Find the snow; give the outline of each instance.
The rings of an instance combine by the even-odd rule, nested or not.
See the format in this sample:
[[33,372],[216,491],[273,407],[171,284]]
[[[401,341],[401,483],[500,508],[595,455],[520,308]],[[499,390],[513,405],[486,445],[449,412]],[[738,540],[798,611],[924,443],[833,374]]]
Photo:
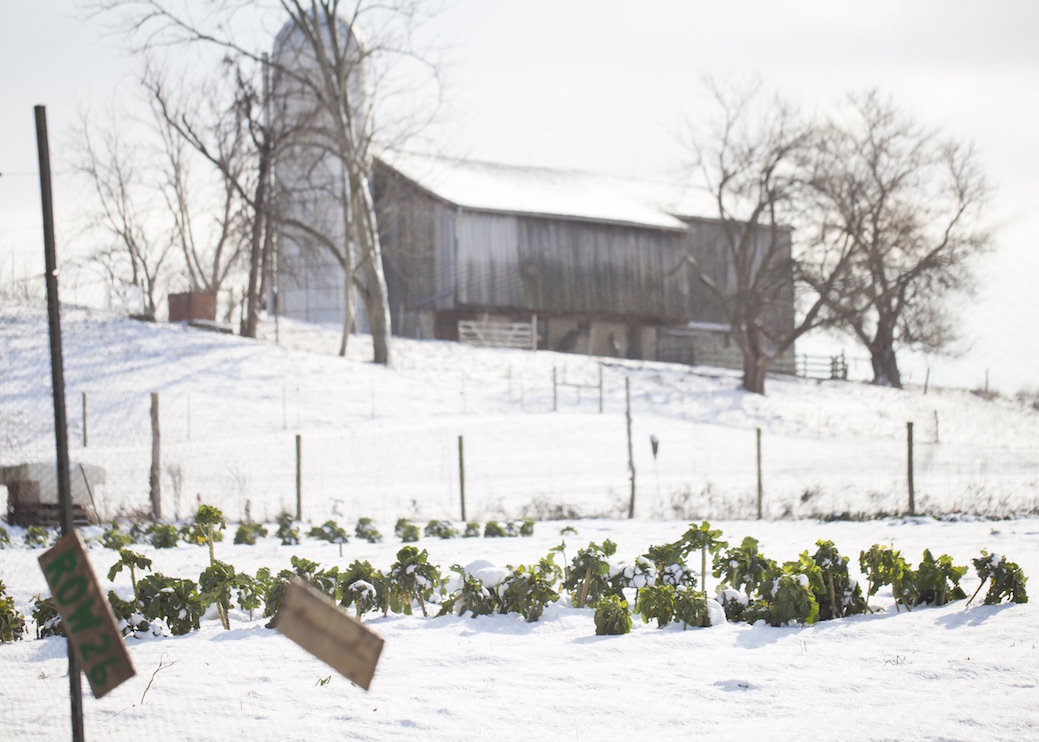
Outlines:
[[[270,322],[260,343],[178,327],[147,325],[66,306],[63,321],[72,456],[108,469],[97,507],[110,515],[147,507],[148,394],[160,391],[165,465],[178,464],[183,478],[179,509],[167,477],[163,508],[187,517],[200,495],[235,521],[247,510],[269,523],[281,507],[294,507],[294,435],[303,435],[306,528],[334,517],[350,534],[358,517],[369,515],[386,539],[374,545],[356,537],[341,546],[310,538],[286,547],[271,535],[250,546],[232,544],[233,524],[214,554],[240,571],[287,568],[293,554],[340,568],[359,558],[387,571],[402,543],[391,535],[397,518],[450,520],[458,529],[457,435],[465,434],[467,519],[514,521],[535,511],[615,516],[537,521],[533,537],[429,539],[416,543],[447,576],[455,563],[490,586],[512,565],[533,564],[565,539],[568,558],[588,543],[616,542],[615,564],[632,565],[651,545],[671,542],[704,517],[732,545],[751,535],[767,558],[790,561],[821,539],[832,540],[862,584],[856,555],[874,543],[890,545],[916,566],[925,547],[967,566],[985,550],[1018,563],[1028,577],[1039,573],[1039,413],[1009,400],[988,401],[957,390],[884,390],[858,384],[769,378],[766,397],[743,394],[731,372],[616,361],[607,368],[607,413],[598,415],[596,400],[560,395],[561,411],[551,414],[551,369],[591,375],[597,359],[395,341],[393,368],[374,367],[365,338],[353,338],[348,359],[335,358],[336,331],[282,322],[278,346]],[[629,635],[596,637],[592,609],[576,609],[565,595],[532,624],[515,615],[440,617],[367,614],[366,623],[387,641],[370,691],[366,694],[257,619],[233,608],[228,632],[212,614],[190,635],[127,639],[137,676],[102,699],[84,698],[88,739],[365,739],[679,739],[704,734],[750,739],[1033,739],[1039,736],[1039,612],[1034,603],[985,606],[979,599],[897,612],[890,588],[869,600],[876,613],[791,628],[716,622],[708,629],[658,628],[635,617]],[[46,323],[41,310],[0,303],[0,466],[53,457]],[[0,644],[0,739],[48,740],[70,737],[66,644],[60,637]],[[904,511],[905,421],[916,420],[918,434],[937,410],[942,422],[939,444],[918,437],[918,501],[926,512],[967,514],[826,521],[816,515]],[[22,613],[46,587],[35,551],[22,545],[22,529],[7,526],[13,545],[0,551],[0,577]],[[208,547],[179,544],[174,550],[135,546],[165,575],[196,578],[208,561]],[[634,520],[625,519],[628,491],[622,377],[632,380],[639,499]],[[764,429],[766,520],[754,520],[753,439],[756,427]],[[118,555],[94,543],[88,554],[103,587],[130,596],[130,574],[104,579]],[[87,392],[90,443],[83,448],[77,406]],[[968,596],[980,585],[973,566],[961,583]],[[645,442],[651,432],[662,440],[656,463]],[[1000,511],[1018,516],[1004,521],[978,517]]]
[[680,211],[685,215],[693,204],[684,198],[683,189],[661,182],[603,174],[512,165],[427,156],[415,153],[387,152],[382,159],[415,183],[457,206],[480,210],[583,218],[683,230],[686,225],[673,215]]

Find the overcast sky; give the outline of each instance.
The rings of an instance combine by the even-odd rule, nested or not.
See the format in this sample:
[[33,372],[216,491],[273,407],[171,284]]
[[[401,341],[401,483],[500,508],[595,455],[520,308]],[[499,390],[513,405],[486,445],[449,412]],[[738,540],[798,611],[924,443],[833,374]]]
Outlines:
[[[991,219],[998,226],[997,253],[986,261],[980,295],[964,314],[973,349],[963,360],[905,359],[910,380],[923,383],[923,368],[932,366],[932,382],[980,387],[988,368],[991,384],[1007,392],[1039,387],[1039,293],[1034,289],[1039,268],[1039,138],[1035,134],[1039,111],[1039,2],[942,0],[750,0],[726,2],[655,0],[622,3],[603,0],[451,0],[426,30],[446,50],[449,112],[437,146],[442,150],[486,160],[647,176],[666,174],[681,166],[684,153],[675,140],[685,118],[695,120],[704,74],[722,78],[759,76],[766,86],[812,110],[827,110],[848,92],[877,87],[924,122],[975,144],[996,192]],[[118,40],[79,20],[73,0],[2,1],[0,28],[0,278],[43,258],[32,105],[46,104],[52,147],[67,139],[79,106],[101,111],[133,84],[138,68],[124,56]],[[56,182],[59,246],[67,208],[60,179]],[[866,355],[847,341],[849,355]]]

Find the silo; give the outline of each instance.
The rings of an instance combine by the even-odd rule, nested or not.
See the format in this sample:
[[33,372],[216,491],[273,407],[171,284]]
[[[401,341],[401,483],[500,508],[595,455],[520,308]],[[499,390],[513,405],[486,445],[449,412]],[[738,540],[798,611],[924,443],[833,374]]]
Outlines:
[[[281,316],[314,322],[343,324],[346,303],[347,274],[343,266],[347,242],[347,224],[351,217],[348,179],[343,154],[365,157],[371,130],[371,97],[368,55],[362,33],[342,18],[336,18],[336,32],[341,48],[335,51],[329,25],[319,9],[317,24],[310,18],[289,20],[275,38],[272,59],[272,120],[277,148],[273,162],[278,226],[278,311]],[[353,300],[358,330],[367,330],[369,322],[355,290]],[[347,148],[339,126],[348,127]],[[353,248],[353,265],[359,262],[357,246]],[[320,36],[307,32],[320,28]]]

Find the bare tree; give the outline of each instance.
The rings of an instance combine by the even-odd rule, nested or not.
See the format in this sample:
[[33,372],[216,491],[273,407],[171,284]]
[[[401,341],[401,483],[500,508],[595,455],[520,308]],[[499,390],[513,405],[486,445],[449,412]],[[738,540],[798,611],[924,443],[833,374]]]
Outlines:
[[989,247],[990,237],[980,220],[990,192],[972,148],[925,128],[873,91],[850,98],[851,110],[848,118],[832,120],[820,142],[818,175],[813,184],[830,228],[825,237],[827,243],[851,242],[854,255],[851,270],[842,276],[838,290],[828,297],[826,308],[832,322],[852,332],[870,351],[875,384],[902,387],[896,352],[899,347],[935,351],[948,350],[957,333],[949,295],[972,290],[971,260]]
[[97,199],[97,208],[91,218],[92,226],[109,235],[111,239],[95,252],[94,260],[102,267],[109,285],[116,289],[120,287],[136,287],[144,298],[143,314],[150,319],[156,318],[158,298],[167,260],[173,250],[176,236],[160,203],[161,196],[148,169],[148,157],[121,137],[120,128],[114,120],[100,134],[95,133],[85,113],[80,122],[80,144],[76,169],[86,176]]
[[[710,222],[689,220],[694,242],[717,251],[687,255],[686,261],[707,288],[743,357],[743,387],[752,392],[764,394],[766,374],[775,361],[792,348],[795,341],[823,321],[821,309],[849,262],[850,245],[820,251],[810,228],[794,232],[795,224],[811,225],[805,184],[812,176],[812,149],[817,137],[814,127],[801,120],[793,108],[783,100],[764,100],[758,85],[741,91],[724,90],[710,81],[707,85],[717,113],[706,128],[691,133],[689,147],[693,157],[693,174],[696,184],[708,193],[716,213]],[[800,317],[794,315],[795,288],[799,289]]]
[[[364,301],[372,333],[376,363],[390,362],[389,311],[376,216],[370,188],[376,131],[384,144],[400,135],[400,127],[372,124],[376,97],[390,95],[376,84],[389,58],[421,63],[435,83],[440,83],[434,65],[425,64],[410,41],[420,6],[419,0],[309,0],[279,0],[269,3],[227,0],[211,3],[203,14],[194,14],[189,4],[178,0],[96,0],[92,7],[103,13],[124,13],[141,50],[173,44],[209,44],[237,56],[259,59],[240,18],[261,16],[266,8],[277,8],[286,24],[284,33],[292,54],[274,56],[274,75],[306,92],[320,116],[305,116],[311,127],[311,138],[295,147],[296,154],[307,148],[332,161],[334,167],[321,166],[326,173],[336,168],[344,186],[335,191],[338,214],[322,214],[324,225],[278,209],[278,215],[306,237],[300,244],[329,251],[344,271],[345,309],[343,351],[354,320],[353,293],[355,286]],[[285,197],[279,182],[279,199]]]

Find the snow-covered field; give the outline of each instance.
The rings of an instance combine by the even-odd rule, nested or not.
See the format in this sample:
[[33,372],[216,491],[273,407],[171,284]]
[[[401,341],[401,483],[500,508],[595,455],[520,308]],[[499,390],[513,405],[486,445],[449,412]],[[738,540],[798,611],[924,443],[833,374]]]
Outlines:
[[[567,525],[567,552],[609,538],[618,543],[617,559],[631,562],[651,545],[672,541],[706,516],[731,544],[753,535],[765,555],[782,562],[828,538],[853,560],[874,542],[895,546],[915,566],[925,547],[967,566],[984,549],[1006,555],[1031,576],[1039,572],[1039,412],[1022,404],[950,390],[893,391],[846,383],[770,378],[766,397],[743,394],[732,373],[616,361],[604,369],[604,414],[598,414],[598,391],[560,387],[554,415],[551,378],[597,382],[598,359],[460,348],[450,344],[397,341],[391,370],[365,363],[370,347],[356,337],[348,361],[334,357],[336,332],[284,324],[260,343],[177,327],[152,326],[69,308],[63,318],[72,458],[105,466],[109,477],[97,495],[103,516],[146,508],[149,457],[148,394],[161,393],[165,514],[188,516],[199,496],[236,520],[247,513],[264,520],[295,507],[295,434],[303,438],[304,520],[335,518],[350,531],[358,516],[372,516],[388,540],[374,545],[356,539],[341,547],[311,540],[290,548],[269,537],[253,547],[218,542],[215,556],[242,571],[285,568],[296,554],[332,567],[364,558],[387,570],[401,545],[391,534],[397,517],[459,519],[458,435],[465,439],[467,516],[472,519],[558,513],[600,517],[537,522],[533,538],[420,540],[441,569],[485,559],[499,566],[534,563],[562,540]],[[102,700],[84,699],[87,738],[139,740],[150,735],[170,739],[683,739],[702,732],[746,739],[1039,739],[1039,614],[1034,603],[996,606],[955,604],[896,612],[889,587],[870,600],[877,613],[801,627],[730,624],[686,631],[636,621],[627,636],[596,637],[592,609],[576,609],[566,595],[529,625],[515,614],[475,618],[369,615],[366,620],[387,642],[370,691],[365,693],[247,614],[233,612],[230,632],[211,614],[188,636],[127,640],[138,675]],[[46,324],[41,310],[0,304],[0,466],[53,456]],[[70,736],[65,640],[51,638],[0,645],[0,739],[50,739]],[[32,596],[46,590],[35,551],[22,545],[22,529],[7,526],[14,545],[0,551],[0,576],[19,610],[28,615]],[[906,422],[915,422],[918,510],[962,515],[830,522],[807,516],[906,510]],[[196,578],[208,561],[207,549],[184,544],[167,551],[138,546],[163,574]],[[630,494],[624,417],[624,376],[631,382],[637,488],[636,519],[624,519]],[[756,510],[755,434],[762,429],[766,521],[753,520]],[[89,555],[103,586],[116,554],[95,544]],[[89,443],[82,446],[81,394],[87,397]],[[980,584],[972,569],[961,583],[969,595]],[[126,597],[131,587],[125,571],[113,584]],[[982,519],[969,513],[1018,514],[1009,520]],[[648,448],[650,433],[662,441],[656,461]]]

